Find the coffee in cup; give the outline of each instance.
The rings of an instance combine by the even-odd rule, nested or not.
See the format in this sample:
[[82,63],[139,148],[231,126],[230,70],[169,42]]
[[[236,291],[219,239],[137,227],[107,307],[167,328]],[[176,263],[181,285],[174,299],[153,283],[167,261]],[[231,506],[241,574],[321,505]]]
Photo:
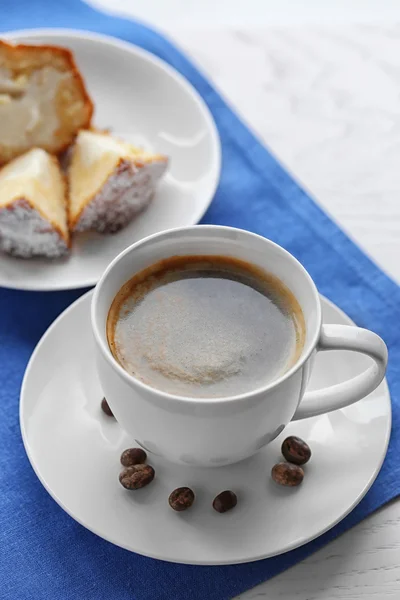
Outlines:
[[282,375],[294,365],[302,351],[305,339],[305,320],[299,303],[288,287],[275,276],[244,260],[221,255],[189,255],[166,258],[137,273],[120,289],[111,305],[107,321],[107,338],[113,356],[128,373],[148,385],[169,394],[190,397],[220,398],[247,393],[267,385]]

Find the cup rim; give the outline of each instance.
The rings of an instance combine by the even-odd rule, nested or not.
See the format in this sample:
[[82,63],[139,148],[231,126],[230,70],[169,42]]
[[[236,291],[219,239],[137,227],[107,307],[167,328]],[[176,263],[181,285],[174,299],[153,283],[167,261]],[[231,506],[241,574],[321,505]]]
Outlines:
[[[104,358],[123,380],[131,387],[137,387],[147,394],[151,394],[170,402],[185,403],[196,403],[208,404],[241,402],[272,391],[277,388],[299,370],[307,361],[316,347],[319,339],[322,323],[322,309],[319,294],[313,279],[303,265],[289,252],[285,248],[265,237],[243,229],[218,225],[195,225],[168,229],[143,238],[129,246],[113,259],[103,273],[94,290],[91,305],[91,321],[92,329],[96,343]],[[139,246],[172,233],[182,233],[200,228],[206,230],[216,230],[222,233],[233,230],[249,236],[254,237],[284,253],[296,266],[300,270],[310,286],[313,293],[317,312],[317,327],[309,342],[307,351],[302,353],[299,358],[289,370],[267,384],[250,391],[235,395],[218,397],[195,397],[172,394],[151,386],[129,374],[118,362],[114,357],[107,343],[103,342],[103,337],[100,333],[98,327],[97,304],[104,284],[109,274],[125,256],[133,251]]]

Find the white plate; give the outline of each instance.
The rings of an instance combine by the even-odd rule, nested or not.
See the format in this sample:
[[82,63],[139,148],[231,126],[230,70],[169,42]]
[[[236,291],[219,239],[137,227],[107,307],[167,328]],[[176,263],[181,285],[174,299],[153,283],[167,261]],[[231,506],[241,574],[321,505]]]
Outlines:
[[114,257],[130,244],[151,234],[170,228],[193,225],[199,221],[211,202],[219,180],[221,157],[219,136],[210,112],[202,99],[190,84],[175,70],[155,56],[128,43],[110,37],[84,32],[48,29],[12,32],[5,36],[19,42],[55,44],[68,47],[74,52],[77,63],[83,74],[95,104],[94,125],[105,128],[133,143],[167,154],[170,158],[170,168],[149,208],[126,228],[118,234],[107,236],[96,234],[74,236],[72,254],[66,259],[52,261],[47,259],[23,260],[0,254],[0,285],[24,290],[52,290],[84,287],[96,284],[105,268]]
[[[72,305],[58,318],[41,340],[28,365],[22,388],[20,410],[21,429],[26,450],[34,470],[47,490],[65,511],[85,527],[114,544],[150,557],[182,563],[213,565],[247,562],[279,554],[308,542],[332,527],[358,504],[377,476],[386,453],[391,428],[391,404],[386,380],[370,396],[346,409],[293,424],[274,442],[254,457],[233,466],[207,469],[178,466],[151,455],[148,460],[156,469],[156,480],[147,488],[133,492],[125,491],[118,482],[119,457],[122,450],[135,444],[113,419],[105,416],[99,408],[102,395],[93,360],[93,344],[90,326],[90,292]],[[297,489],[280,488],[270,478],[271,466],[280,459],[280,443],[287,434],[296,434],[308,441],[313,453],[303,484]],[[368,359],[358,354],[337,351],[336,356],[325,352],[318,356],[311,384],[312,388],[332,384],[362,371]],[[175,513],[168,506],[168,494],[175,488],[184,485],[192,487],[197,495],[195,505],[185,513]],[[231,513],[218,514],[211,507],[214,496],[224,489],[232,489],[238,493],[238,505]],[[324,322],[350,324],[351,320],[327,300],[323,300]]]

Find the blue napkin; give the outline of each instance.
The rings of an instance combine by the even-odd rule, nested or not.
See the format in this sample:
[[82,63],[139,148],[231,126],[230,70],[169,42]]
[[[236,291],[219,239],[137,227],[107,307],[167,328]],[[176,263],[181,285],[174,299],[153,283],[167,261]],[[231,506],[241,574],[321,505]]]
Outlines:
[[348,529],[400,493],[400,425],[399,421],[400,381],[400,293],[399,288],[368,259],[298,186],[231,110],[205,79],[171,43],[155,32],[140,24],[100,14],[78,0],[0,0],[0,30],[34,27],[65,27],[91,30],[119,37],[149,50],[175,67],[196,87],[212,111],[222,140],[223,154],[222,178],[215,198],[203,222],[241,227],[273,239],[298,257],[314,278],[321,292],[335,302],[359,324],[378,332],[388,344],[391,358],[388,374],[393,406],[393,428],[389,451],[377,481],[364,499],[352,513],[331,531],[303,547],[278,557],[251,564],[219,567],[196,567],[170,564],[142,557],[117,548],[97,537],[72,520],[46,493],[30,467],[23,448],[18,424],[18,397],[25,367],[34,347],[53,319],[83,292],[28,293],[0,289],[0,597],[9,600],[41,599],[62,600],[217,600],[228,599],[290,567]]

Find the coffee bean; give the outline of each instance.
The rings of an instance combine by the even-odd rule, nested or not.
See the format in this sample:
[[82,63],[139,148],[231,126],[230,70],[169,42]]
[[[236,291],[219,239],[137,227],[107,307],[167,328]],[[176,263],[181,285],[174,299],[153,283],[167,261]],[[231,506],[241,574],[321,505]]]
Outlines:
[[119,480],[122,486],[126,489],[130,490],[134,490],[142,488],[146,486],[153,481],[155,474],[153,467],[149,465],[137,464],[126,468],[121,472],[119,476]]
[[146,452],[140,448],[130,448],[125,450],[124,450],[120,457],[120,461],[123,466],[128,467],[138,464],[145,463],[147,456]]
[[110,417],[114,417],[113,413],[106,399],[107,398],[103,398],[101,402],[101,408],[106,415]]
[[237,504],[237,497],[235,493],[229,490],[227,490],[222,492],[216,496],[213,502],[213,507],[216,511],[220,513],[224,513],[234,508]]
[[170,494],[169,499],[169,504],[173,510],[180,512],[186,510],[191,507],[195,499],[194,492],[190,488],[186,487],[181,487],[176,489]]
[[297,465],[303,465],[307,463],[310,459],[311,455],[311,450],[307,443],[299,437],[293,436],[289,436],[283,441],[281,449],[283,455],[287,461],[293,463]]
[[292,487],[300,485],[303,480],[304,476],[304,471],[300,466],[286,462],[282,462],[275,465],[272,469],[271,474],[274,481],[280,485],[285,486],[290,486]]

